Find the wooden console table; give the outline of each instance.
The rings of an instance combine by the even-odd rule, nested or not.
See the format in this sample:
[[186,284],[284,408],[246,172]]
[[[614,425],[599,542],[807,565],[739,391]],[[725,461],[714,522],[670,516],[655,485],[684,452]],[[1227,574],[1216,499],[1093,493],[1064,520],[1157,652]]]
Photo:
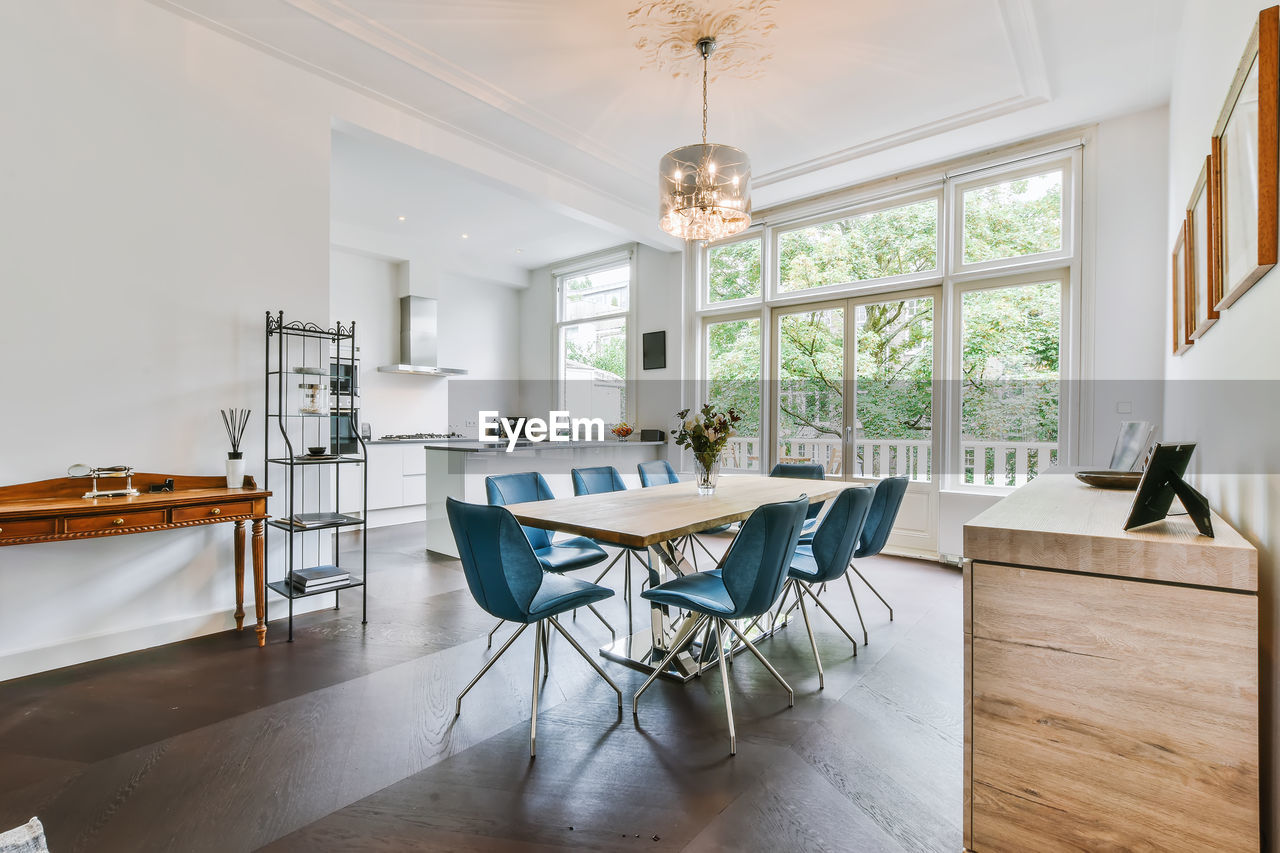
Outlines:
[[1122,529],[1135,492],[1092,489],[1064,473],[1045,473],[970,521],[964,528],[965,568],[965,848],[976,852],[1065,850],[1258,850],[1260,845],[1258,564],[1256,549],[1215,514],[1211,520],[1216,538],[1201,537],[1188,517],[1175,517],[1128,532]]
[[[0,487],[0,545],[10,545],[75,540],[233,522],[235,527],[236,630],[243,627],[245,522],[252,521],[252,549],[257,645],[264,646],[266,631],[263,566],[263,523],[267,518],[267,499],[271,493],[257,488],[253,480],[247,477],[245,488],[227,488],[225,477],[133,473],[132,482],[140,495],[89,499],[82,497],[90,488],[90,479],[69,477]],[[163,483],[168,479],[174,480],[173,492],[148,493],[148,486]]]

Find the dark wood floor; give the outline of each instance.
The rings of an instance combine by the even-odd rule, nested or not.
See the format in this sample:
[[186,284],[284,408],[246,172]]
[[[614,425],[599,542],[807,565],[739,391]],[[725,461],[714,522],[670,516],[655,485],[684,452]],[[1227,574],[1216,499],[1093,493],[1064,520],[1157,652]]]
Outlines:
[[[761,650],[797,689],[796,706],[788,710],[784,691],[747,655],[730,669],[740,751],[729,758],[719,674],[683,685],[660,681],[643,697],[637,722],[628,707],[642,675],[609,662],[604,666],[625,690],[627,711],[619,716],[612,693],[560,637],[554,640],[540,707],[538,759],[527,759],[532,637],[528,632],[468,697],[456,723],[451,709],[457,692],[486,659],[485,634],[494,623],[472,603],[457,562],[425,558],[420,524],[370,531],[370,625],[362,628],[355,596],[342,610],[307,615],[297,622],[296,643],[286,644],[282,623],[273,623],[267,649],[256,649],[251,632],[215,635],[0,684],[0,830],[39,815],[53,851],[184,851],[515,850],[954,851],[961,848],[962,653],[959,573],[931,563],[883,557],[860,562],[859,567],[896,606],[894,623],[869,591],[858,589],[872,641],[853,659],[848,641],[822,616],[814,625],[828,675],[821,693],[801,622],[762,643]],[[608,632],[589,614],[564,624],[591,650],[608,640]],[[851,627],[857,623],[846,589],[833,587],[824,598]],[[625,622],[623,601],[615,596],[604,610],[614,624]]]

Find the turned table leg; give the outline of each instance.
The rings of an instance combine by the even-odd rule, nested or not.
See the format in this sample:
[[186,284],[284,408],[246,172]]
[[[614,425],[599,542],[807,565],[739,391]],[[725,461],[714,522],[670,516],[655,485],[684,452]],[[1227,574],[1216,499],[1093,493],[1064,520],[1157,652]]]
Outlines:
[[244,573],[245,541],[244,520],[236,520],[234,524],[234,546],[236,601],[236,606],[234,614],[237,632],[242,629],[245,612],[243,607],[244,595]]
[[267,630],[266,623],[264,563],[264,523],[262,518],[255,518],[252,525],[252,553],[256,618],[256,630],[259,647],[264,646]]

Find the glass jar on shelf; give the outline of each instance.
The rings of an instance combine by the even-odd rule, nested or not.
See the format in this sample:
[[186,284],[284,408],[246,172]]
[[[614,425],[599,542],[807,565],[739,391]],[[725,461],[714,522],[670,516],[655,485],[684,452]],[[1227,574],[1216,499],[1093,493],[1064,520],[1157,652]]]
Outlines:
[[301,382],[298,386],[302,393],[302,398],[299,408],[299,414],[316,415],[323,415],[327,413],[328,405],[328,390],[326,385],[318,382]]

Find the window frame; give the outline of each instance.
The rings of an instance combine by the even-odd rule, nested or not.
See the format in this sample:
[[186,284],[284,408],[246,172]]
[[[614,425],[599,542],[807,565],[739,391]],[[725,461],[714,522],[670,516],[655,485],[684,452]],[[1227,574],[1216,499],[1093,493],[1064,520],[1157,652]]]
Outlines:
[[963,373],[963,296],[971,292],[1009,288],[1056,281],[1060,287],[1058,435],[1058,465],[1067,463],[1074,436],[1074,395],[1071,368],[1074,349],[1071,345],[1069,314],[1073,304],[1072,272],[1070,267],[1060,266],[1052,270],[1031,270],[955,283],[951,289],[948,324],[954,330],[947,344],[946,407],[948,423],[945,439],[947,462],[940,484],[943,490],[1003,496],[1010,493],[1016,487],[964,482],[962,419]]
[[[763,407],[765,400],[772,398],[768,391],[766,378],[771,368],[771,360],[766,347],[767,336],[765,329],[766,322],[770,322],[768,313],[760,308],[729,313],[723,312],[701,315],[699,325],[697,363],[700,368],[696,385],[700,400],[705,401],[709,398],[711,381],[708,366],[709,353],[708,332],[710,326],[725,323],[755,320],[759,325],[759,335],[757,341],[760,348],[760,372],[757,379],[761,389],[760,429],[761,455],[761,474],[767,461],[765,439],[772,432],[769,414]],[[738,473],[755,473],[748,469],[733,468],[724,470]],[[694,408],[701,406],[701,402],[690,404]]]
[[[950,274],[955,278],[992,274],[1015,268],[1020,269],[1030,264],[1060,265],[1076,256],[1077,238],[1076,229],[1080,174],[1080,151],[1076,149],[1065,156],[1060,153],[1031,158],[975,171],[949,181],[951,193],[950,238],[954,250],[950,254]],[[1055,171],[1062,171],[1062,200],[1061,247],[1057,250],[969,263],[964,262],[964,197],[967,192],[1017,180],[1046,174]]]
[[[914,191],[878,197],[832,211],[784,221],[769,227],[770,265],[766,280],[768,299],[774,303],[805,302],[847,293],[861,292],[870,288],[898,289],[910,285],[941,281],[943,276],[946,221],[944,187],[940,182]],[[811,288],[795,290],[782,290],[780,239],[787,233],[907,206],[932,199],[936,202],[937,216],[935,247],[935,268],[926,271],[843,282]]]
[[[729,238],[707,243],[696,253],[699,267],[697,277],[697,307],[699,312],[712,311],[732,311],[747,307],[760,305],[766,297],[767,266],[769,257],[768,242],[765,237],[765,229],[763,225],[755,225],[741,233]],[[761,250],[760,273],[760,295],[729,300],[711,301],[710,296],[710,254],[713,249],[747,242],[753,240],[759,241]]]
[[[557,407],[561,410],[567,409],[564,370],[564,330],[568,327],[623,318],[625,325],[625,355],[627,374],[624,378],[625,402],[621,419],[629,423],[635,420],[638,361],[635,330],[636,304],[637,252],[633,248],[594,255],[569,265],[553,269],[551,274],[554,304],[554,326],[552,332],[552,364],[554,369],[555,397]],[[568,280],[623,266],[629,267],[627,309],[583,318],[565,319],[564,283]]]
[[[1058,465],[1076,465],[1089,434],[1082,426],[1092,419],[1091,398],[1078,392],[1078,380],[1093,368],[1088,352],[1086,325],[1094,310],[1089,295],[1094,280],[1086,255],[1092,248],[1094,177],[1087,154],[1094,134],[1086,129],[1017,143],[1000,150],[935,164],[758,211],[752,230],[763,229],[763,299],[705,304],[708,244],[692,244],[686,254],[685,306],[695,321],[686,325],[687,370],[700,371],[699,380],[705,377],[704,324],[759,313],[764,341],[762,355],[761,442],[771,455],[762,465],[766,470],[775,460],[773,380],[777,346],[774,313],[808,305],[818,308],[834,300],[903,295],[938,286],[934,378],[945,386],[934,402],[937,418],[947,418],[946,430],[935,428],[937,491],[1002,495],[1014,488],[964,483],[959,456],[960,436],[958,383],[952,380],[959,372],[959,292],[975,287],[999,287],[1023,278],[1026,282],[1056,280],[1062,285]],[[795,291],[779,291],[778,236],[781,232],[911,203],[931,196],[939,198],[938,269],[927,273],[866,280]],[[964,265],[962,261],[963,191],[1048,171],[1059,165],[1063,168],[1063,248],[1059,251]],[[700,396],[706,393],[705,381],[693,384]]]

